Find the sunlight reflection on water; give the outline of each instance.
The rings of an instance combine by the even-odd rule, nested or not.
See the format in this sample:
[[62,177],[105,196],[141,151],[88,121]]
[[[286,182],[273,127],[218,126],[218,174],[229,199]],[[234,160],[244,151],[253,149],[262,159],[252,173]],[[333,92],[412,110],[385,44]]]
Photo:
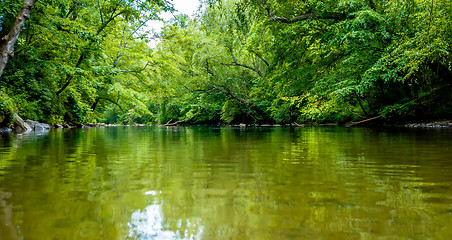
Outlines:
[[163,218],[160,205],[151,205],[146,207],[144,211],[137,211],[132,214],[131,221],[128,225],[130,229],[129,236],[136,239],[173,239],[177,238],[176,234],[172,231],[164,230],[163,223],[164,218]]
[[[165,226],[165,218],[163,213],[162,208],[163,203],[159,200],[155,200],[152,204],[147,206],[143,211],[139,210],[132,213],[130,220],[128,224],[129,230],[129,239],[140,239],[144,240],[146,239],[161,240],[184,239],[201,239],[203,231],[203,227],[201,225],[197,230],[197,234],[190,234],[188,230],[192,225],[196,227],[197,226],[189,222],[186,223],[187,229],[181,234],[180,230],[172,231],[169,227]],[[159,197],[162,193],[162,191],[149,190],[151,191],[145,191],[144,195],[155,197]],[[177,224],[181,225],[182,223]]]
[[189,234],[186,230],[183,235],[178,231],[174,232],[170,230],[165,229],[164,222],[164,218],[160,204],[153,204],[146,207],[143,211],[139,210],[133,213],[131,217],[131,221],[128,223],[129,231],[129,238],[134,239],[146,239],[161,240],[184,239],[201,239],[203,231],[203,227],[200,227],[197,234]]

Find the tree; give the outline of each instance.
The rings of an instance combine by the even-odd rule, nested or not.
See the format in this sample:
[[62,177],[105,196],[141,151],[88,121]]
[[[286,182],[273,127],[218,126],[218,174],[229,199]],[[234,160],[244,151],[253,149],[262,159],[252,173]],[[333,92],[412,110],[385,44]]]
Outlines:
[[[415,0],[405,1],[311,0],[305,1],[269,0],[214,0],[202,1],[204,11],[192,20],[187,15],[176,15],[166,25],[161,33],[152,37],[160,39],[156,47],[149,47],[146,43],[149,34],[139,30],[150,19],[157,19],[159,11],[172,10],[167,1],[94,0],[72,1],[56,0],[47,3],[37,2],[33,10],[36,17],[26,22],[24,32],[15,45],[23,50],[10,60],[11,68],[7,68],[0,79],[0,113],[6,120],[7,112],[17,111],[27,117],[52,123],[81,123],[93,121],[132,123],[141,122],[174,123],[178,122],[227,123],[251,123],[336,122],[359,121],[370,119],[393,119],[449,117],[452,110],[452,103],[448,93],[452,87],[452,27],[452,6],[448,0],[426,1]],[[0,14],[5,26],[13,25],[9,11],[1,9]],[[19,8],[11,2],[7,9]],[[29,45],[40,38],[40,44]]]
[[37,0],[25,0],[17,17],[16,20],[8,34],[2,37],[0,41],[0,78],[6,65],[10,57],[14,57],[14,47],[19,37],[19,35],[25,23],[30,17],[32,8],[36,1]]
[[[144,33],[136,31],[151,19],[158,19],[158,12],[171,9],[171,4],[166,1],[157,0],[153,1],[125,1],[119,0],[97,1],[90,0],[76,1],[57,0],[48,2],[36,2],[34,9],[35,17],[26,23],[23,34],[18,39],[17,46],[22,49],[11,61],[11,68],[7,68],[0,79],[0,89],[2,96],[11,100],[13,106],[18,106],[12,111],[18,111],[23,117],[53,123],[66,123],[79,124],[90,121],[94,121],[102,118],[100,113],[103,109],[103,104],[107,102],[113,104],[117,103],[116,97],[109,97],[110,87],[120,85],[122,75],[133,75],[122,71],[133,71],[139,67],[132,66],[138,62],[130,61],[126,67],[120,64],[124,58],[115,56],[128,53],[125,45],[117,52],[112,51],[112,45],[120,42],[121,38],[126,37],[129,45],[139,45],[140,50],[134,50],[134,53],[146,53],[149,47],[144,44]],[[121,91],[120,97],[128,95],[125,91]],[[116,58],[115,62],[110,62],[109,57]],[[11,111],[11,107],[5,108],[3,112]],[[38,40],[39,44],[29,45]],[[121,66],[120,70],[113,66]],[[125,34],[115,34],[121,31]],[[128,89],[124,85],[122,89]]]

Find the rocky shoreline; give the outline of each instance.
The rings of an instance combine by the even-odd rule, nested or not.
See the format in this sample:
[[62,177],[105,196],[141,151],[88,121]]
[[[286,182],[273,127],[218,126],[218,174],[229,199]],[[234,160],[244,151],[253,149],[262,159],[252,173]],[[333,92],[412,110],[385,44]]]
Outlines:
[[23,123],[15,123],[15,126],[12,128],[6,127],[0,128],[0,133],[21,133],[35,131],[47,131],[51,129],[69,129],[80,128],[103,127],[109,127],[132,126],[151,126],[147,124],[131,124],[127,125],[123,124],[106,124],[102,123],[98,124],[90,123],[83,125],[60,125],[58,124],[54,126],[50,126],[49,124],[43,123],[39,123],[35,121],[31,120],[26,120],[24,121],[22,120]]
[[431,122],[415,123],[409,123],[398,125],[393,125],[399,127],[414,128],[452,128],[452,121],[435,121]]

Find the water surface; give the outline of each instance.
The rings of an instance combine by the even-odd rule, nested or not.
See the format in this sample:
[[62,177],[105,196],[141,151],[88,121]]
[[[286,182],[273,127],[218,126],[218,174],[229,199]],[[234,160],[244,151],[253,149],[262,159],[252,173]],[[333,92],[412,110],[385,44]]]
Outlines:
[[0,239],[50,239],[328,239],[449,239],[452,231],[452,132],[442,130],[377,129],[328,127],[270,128],[141,127],[107,127],[65,130],[52,130],[46,133],[36,133],[0,135]]

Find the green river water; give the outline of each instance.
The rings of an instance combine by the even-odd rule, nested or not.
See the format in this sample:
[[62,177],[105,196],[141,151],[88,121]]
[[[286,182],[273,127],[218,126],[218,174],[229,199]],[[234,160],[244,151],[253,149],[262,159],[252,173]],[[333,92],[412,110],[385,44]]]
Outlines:
[[327,127],[218,128],[208,127],[102,127],[0,135],[0,239],[5,240],[128,239],[452,239],[452,130],[378,129]]

